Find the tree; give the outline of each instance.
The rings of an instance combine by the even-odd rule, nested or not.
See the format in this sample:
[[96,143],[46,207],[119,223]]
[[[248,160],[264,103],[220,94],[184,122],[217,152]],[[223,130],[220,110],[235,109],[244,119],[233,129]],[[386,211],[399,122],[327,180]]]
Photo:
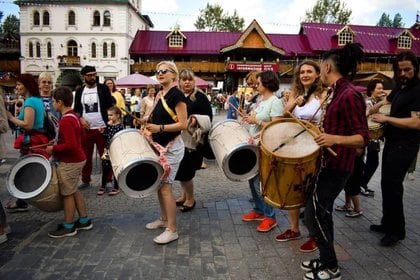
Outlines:
[[377,22],[377,26],[388,27],[403,27],[404,25],[403,21],[402,23],[402,18],[400,14],[399,13],[395,14],[394,18],[392,21],[389,14],[383,13],[378,23]]
[[314,6],[311,10],[305,12],[305,17],[304,21],[307,22],[330,23],[345,24],[349,24],[352,11],[349,9],[347,9],[345,3],[341,3],[340,0],[318,0]]
[[17,39],[19,38],[19,20],[15,15],[11,14],[5,18],[5,19],[1,27],[1,31],[4,38]]
[[229,16],[228,14],[224,14],[223,8],[219,4],[211,5],[208,2],[205,9],[200,10],[200,14],[197,19],[194,25],[197,30],[204,30],[206,29],[210,31],[230,31],[232,32],[237,31],[241,31],[244,27],[244,19],[238,15],[235,9],[233,16]]

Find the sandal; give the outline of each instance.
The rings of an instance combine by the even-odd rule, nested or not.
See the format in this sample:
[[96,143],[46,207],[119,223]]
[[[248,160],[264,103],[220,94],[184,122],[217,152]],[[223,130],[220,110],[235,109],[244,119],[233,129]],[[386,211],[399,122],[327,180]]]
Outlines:
[[12,213],[13,212],[24,212],[28,211],[28,208],[27,204],[26,206],[19,206],[15,203],[17,202],[12,202],[8,203],[5,207],[5,209]]
[[337,211],[345,212],[349,212],[353,210],[351,207],[347,207],[346,205],[341,205],[343,206],[338,206],[334,209]]
[[345,214],[346,217],[355,218],[361,216],[363,213],[363,211],[359,210],[361,211],[357,211],[353,210]]
[[183,206],[180,208],[181,213],[182,212],[188,212],[192,210],[192,208],[193,210],[196,204],[196,202],[195,200],[192,206],[181,205]]

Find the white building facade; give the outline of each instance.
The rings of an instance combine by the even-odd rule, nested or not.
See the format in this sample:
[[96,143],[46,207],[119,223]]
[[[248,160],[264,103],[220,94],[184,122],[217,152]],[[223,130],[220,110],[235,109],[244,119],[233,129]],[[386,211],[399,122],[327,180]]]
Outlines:
[[21,62],[21,73],[30,73],[36,76],[45,71],[50,72],[58,84],[68,84],[60,82],[70,73],[74,75],[85,65],[91,65],[96,67],[99,78],[102,82],[104,78],[120,78],[130,74],[130,65],[129,48],[137,30],[147,30],[154,25],[147,16],[141,15],[141,0],[109,1],[29,1],[15,1],[20,8]]

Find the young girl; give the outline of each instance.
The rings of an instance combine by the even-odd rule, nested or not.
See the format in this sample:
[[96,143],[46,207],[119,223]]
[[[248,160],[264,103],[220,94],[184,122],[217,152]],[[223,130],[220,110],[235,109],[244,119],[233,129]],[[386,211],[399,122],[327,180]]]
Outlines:
[[113,187],[111,182],[107,182],[107,178],[108,174],[112,171],[111,163],[107,154],[111,141],[112,137],[118,132],[124,129],[124,126],[122,120],[122,112],[117,106],[113,106],[107,110],[108,117],[108,121],[105,133],[104,134],[106,145],[106,149],[102,158],[102,186],[97,193],[97,195],[102,195],[107,191],[109,196],[113,196],[119,193],[119,188],[117,180],[114,175],[113,179],[114,183]]

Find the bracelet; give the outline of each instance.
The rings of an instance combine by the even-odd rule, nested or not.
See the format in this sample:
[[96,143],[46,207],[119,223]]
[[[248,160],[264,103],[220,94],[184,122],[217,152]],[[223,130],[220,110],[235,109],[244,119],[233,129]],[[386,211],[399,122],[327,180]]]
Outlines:
[[160,126],[160,130],[158,131],[163,132],[164,128],[164,126],[162,123]]

